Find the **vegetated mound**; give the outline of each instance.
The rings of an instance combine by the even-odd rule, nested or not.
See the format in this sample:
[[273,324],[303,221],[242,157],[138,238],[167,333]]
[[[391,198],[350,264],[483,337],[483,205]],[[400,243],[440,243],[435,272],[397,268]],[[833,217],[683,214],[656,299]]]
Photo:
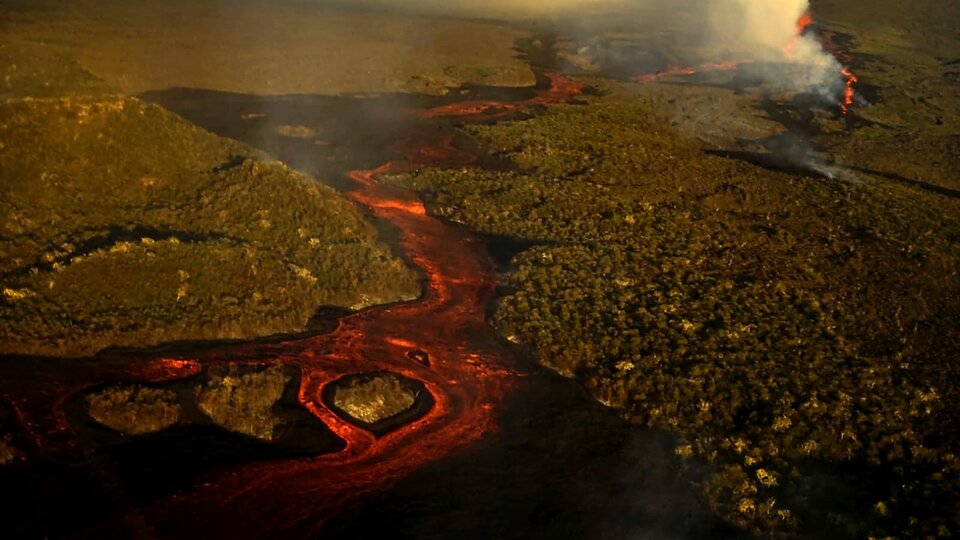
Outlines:
[[[65,406],[67,422],[79,437],[106,451],[128,449],[140,458],[158,463],[176,463],[177,456],[208,454],[211,459],[233,459],[252,449],[256,455],[314,455],[341,450],[345,443],[298,401],[299,376],[296,369],[282,364],[267,365],[230,363],[211,367],[196,376],[153,383],[122,382],[90,389],[71,396]],[[9,423],[0,417],[0,441]],[[108,434],[102,429],[91,429],[95,423],[114,432]],[[8,437],[8,441],[19,444],[19,440]]]
[[215,136],[154,105],[123,96],[6,99],[0,107],[0,354],[87,355],[111,345],[142,346],[173,340],[245,338],[303,330],[317,307],[327,305],[357,309],[374,304],[411,299],[419,294],[419,277],[378,240],[374,226],[336,192],[276,162],[268,162],[245,145]]
[[389,373],[374,374],[349,377],[332,383],[332,391],[330,399],[333,405],[353,420],[361,424],[373,425],[395,417],[411,409],[415,404],[419,393],[418,389],[399,376]]
[[858,184],[782,174],[703,154],[694,142],[678,136],[645,98],[613,92],[584,106],[560,105],[531,120],[467,128],[493,149],[522,165],[518,173],[468,169],[420,172],[391,179],[422,191],[432,211],[486,232],[542,243],[516,257],[505,295],[498,304],[494,321],[508,339],[532,346],[542,364],[583,381],[600,401],[618,408],[634,423],[680,433],[679,454],[709,461],[714,471],[703,487],[710,503],[733,523],[759,531],[799,529],[813,538],[826,534],[922,536],[956,528],[960,490],[958,365],[960,321],[960,201],[898,184]]
[[245,373],[210,374],[208,381],[196,389],[198,407],[217,424],[229,430],[258,438],[267,441],[273,440],[275,430],[282,420],[272,409],[281,400],[286,386],[290,379],[283,371],[283,367],[278,365],[267,369]]
[[181,419],[181,409],[176,394],[172,391],[135,385],[127,385],[103,389],[86,397],[88,415],[100,424],[126,435],[139,435],[159,431],[175,424]]

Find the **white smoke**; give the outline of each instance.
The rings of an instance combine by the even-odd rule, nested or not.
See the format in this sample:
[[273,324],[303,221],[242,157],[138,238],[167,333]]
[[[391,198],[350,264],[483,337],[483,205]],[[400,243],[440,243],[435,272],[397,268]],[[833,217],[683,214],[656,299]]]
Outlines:
[[809,91],[835,97],[844,84],[840,75],[841,66],[833,56],[827,52],[812,33],[801,33],[797,22],[810,12],[809,0],[714,0],[709,2],[710,15],[707,19],[711,25],[708,42],[712,42],[725,49],[731,56],[762,63],[759,73],[771,84],[778,85],[787,90]]
[[797,22],[810,8],[806,0],[713,0],[706,4],[711,13],[710,18],[721,38],[741,43],[762,54],[774,54],[787,44],[795,35]]
[[827,52],[812,34],[799,35],[797,23],[810,9],[809,0],[312,0],[316,2],[389,11],[463,17],[524,20],[563,20],[587,26],[586,20],[600,12],[608,14],[607,23],[614,21],[621,31],[628,31],[632,24],[638,29],[658,28],[666,41],[698,42],[701,49],[711,51],[720,60],[752,61],[751,74],[762,77],[769,86],[784,90],[819,93],[834,100],[842,91],[844,82],[840,74],[841,66],[833,56]]

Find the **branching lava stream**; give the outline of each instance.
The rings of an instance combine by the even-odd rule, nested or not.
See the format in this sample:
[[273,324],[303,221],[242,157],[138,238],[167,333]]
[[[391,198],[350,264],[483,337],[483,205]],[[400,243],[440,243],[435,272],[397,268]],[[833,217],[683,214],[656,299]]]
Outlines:
[[[110,381],[153,382],[176,380],[224,365],[295,365],[301,372],[299,402],[347,443],[342,451],[305,458],[247,462],[207,473],[200,484],[189,490],[153,500],[136,520],[151,534],[166,537],[266,537],[284,533],[314,535],[335,512],[365,493],[381,490],[417,467],[451,454],[494,430],[494,410],[506,392],[521,382],[487,325],[485,311],[495,289],[495,268],[478,238],[427,215],[424,205],[413,193],[379,182],[378,176],[429,167],[457,167],[471,163],[478,157],[454,147],[452,128],[409,133],[391,148],[399,157],[371,170],[355,170],[348,174],[358,187],[347,195],[399,229],[399,245],[426,276],[425,294],[417,301],[368,309],[342,318],[332,333],[280,342],[228,345],[190,357],[158,358],[144,362],[117,362],[72,382],[58,381],[52,369],[31,385],[5,380],[2,390],[39,446],[71,445],[63,401],[80,390]],[[436,404],[420,418],[379,437],[342,419],[320,398],[326,386],[346,375],[388,371],[422,382]],[[529,99],[517,102],[470,101],[410,112],[423,118],[470,117],[486,120],[535,105],[569,100],[583,89],[580,84],[551,73],[550,86]],[[425,353],[430,362],[417,361]]]

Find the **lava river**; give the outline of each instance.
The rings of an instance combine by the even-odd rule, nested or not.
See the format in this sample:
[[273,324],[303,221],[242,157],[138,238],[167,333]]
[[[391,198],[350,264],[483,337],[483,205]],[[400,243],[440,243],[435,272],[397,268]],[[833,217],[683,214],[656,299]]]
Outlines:
[[[511,369],[512,362],[487,325],[485,312],[495,290],[496,270],[481,241],[464,230],[431,217],[414,193],[380,182],[379,176],[427,167],[459,167],[477,160],[475,155],[453,147],[453,128],[407,133],[391,147],[397,159],[372,170],[357,170],[349,173],[357,188],[346,195],[399,229],[399,246],[426,277],[425,292],[418,301],[372,308],[343,317],[331,333],[279,342],[228,345],[193,355],[120,362],[85,377],[59,381],[54,370],[36,376],[37,384],[4,384],[3,391],[38,446],[73,444],[63,409],[64,399],[85,389],[109,381],[144,382],[172,381],[225,365],[293,365],[301,371],[300,403],[347,443],[342,451],[305,458],[256,461],[214,469],[192,488],[156,499],[137,511],[137,520],[151,537],[258,537],[315,535],[337,511],[366,493],[381,491],[416,468],[453,453],[496,429],[495,410],[505,393],[516,389],[524,380]],[[325,386],[347,375],[388,371],[422,382],[436,403],[422,417],[379,437],[342,419],[320,398]],[[567,100],[581,92],[582,85],[558,75],[549,75],[550,85],[532,98],[515,102],[469,101],[409,112],[422,118],[440,117],[490,119],[531,106]]]

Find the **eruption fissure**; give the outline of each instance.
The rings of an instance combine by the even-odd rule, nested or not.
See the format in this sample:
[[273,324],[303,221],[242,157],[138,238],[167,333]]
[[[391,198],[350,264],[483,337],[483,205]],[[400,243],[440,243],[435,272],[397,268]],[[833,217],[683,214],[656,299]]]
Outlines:
[[[855,89],[858,79],[848,67],[842,65],[835,54],[828,53],[825,39],[814,33],[814,19],[805,2],[799,16],[791,25],[775,24],[778,19],[796,12],[791,6],[798,2],[794,1],[772,7],[769,2],[749,2],[738,0],[733,4],[740,5],[746,22],[740,23],[747,38],[740,38],[738,48],[750,51],[738,60],[711,61],[684,66],[672,61],[663,70],[635,75],[630,80],[640,83],[653,83],[669,77],[691,76],[699,73],[713,71],[733,71],[746,64],[761,64],[761,75],[777,86],[785,86],[794,90],[813,91],[837,100],[841,114],[847,115],[855,101]],[[786,70],[773,67],[771,63],[780,63],[797,68]],[[768,28],[758,28],[762,23],[770,23]],[[778,28],[784,28],[783,34],[779,34]],[[725,3],[725,10],[731,7]]]
[[846,115],[854,103],[855,93],[855,86],[859,80],[857,76],[852,73],[849,68],[844,67],[841,72],[845,79],[845,85],[843,95],[843,100],[841,104],[841,108],[844,115]]

